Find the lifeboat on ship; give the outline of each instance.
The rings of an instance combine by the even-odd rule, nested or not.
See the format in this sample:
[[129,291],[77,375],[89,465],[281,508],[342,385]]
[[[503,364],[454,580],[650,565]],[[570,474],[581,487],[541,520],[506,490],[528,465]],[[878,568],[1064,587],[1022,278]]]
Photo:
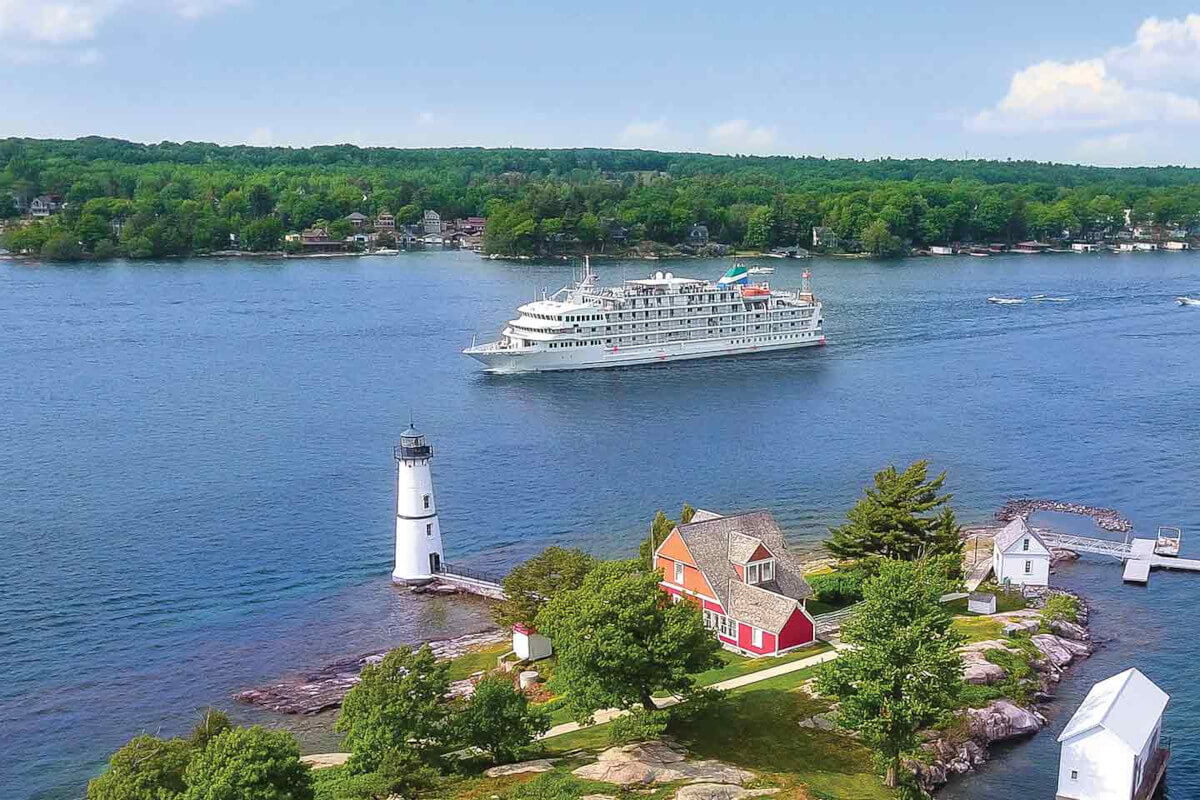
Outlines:
[[771,295],[771,289],[765,284],[759,284],[757,285],[750,285],[742,287],[741,292],[744,299],[754,301],[759,300],[766,301]]

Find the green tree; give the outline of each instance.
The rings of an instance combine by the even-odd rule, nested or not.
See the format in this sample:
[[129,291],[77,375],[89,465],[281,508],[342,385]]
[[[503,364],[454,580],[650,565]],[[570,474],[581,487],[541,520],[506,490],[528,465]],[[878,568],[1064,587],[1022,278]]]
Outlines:
[[951,628],[951,619],[939,599],[948,586],[937,568],[924,562],[884,561],[878,575],[865,583],[863,605],[842,628],[842,641],[851,646],[818,673],[817,691],[837,701],[836,723],[844,729],[856,732],[862,742],[876,753],[890,786],[896,786],[901,758],[919,747],[919,731],[947,720],[962,690],[962,661],[957,649],[964,639]]
[[578,549],[568,549],[552,546],[514,568],[502,581],[506,599],[494,606],[494,614],[498,623],[504,627],[520,624],[532,626],[539,612],[550,600],[561,592],[578,588],[597,562],[593,557]]
[[770,206],[759,206],[750,212],[747,222],[745,241],[745,246],[764,251],[771,243],[771,232],[775,222],[774,212]]
[[946,475],[944,471],[932,480],[928,480],[928,460],[918,460],[899,473],[892,465],[874,475],[873,486],[864,489],[864,496],[847,513],[847,524],[831,529],[831,538],[824,543],[832,554],[841,558],[854,559],[877,557],[913,560],[923,556],[961,555],[962,545],[960,530],[950,503],[953,495],[941,493]]
[[226,713],[216,709],[210,708],[205,710],[201,719],[192,729],[187,740],[189,746],[198,751],[203,750],[212,739],[224,732],[230,730],[234,727]]
[[688,503],[684,503],[681,512],[680,519],[680,523],[685,525],[691,522],[696,512],[696,509]]
[[718,641],[703,625],[700,609],[690,602],[674,604],[659,587],[659,573],[643,571],[638,562],[604,562],[591,571],[578,589],[560,593],[539,613],[536,626],[553,640],[558,660],[550,683],[567,697],[568,707],[576,721],[589,721],[597,710],[608,707],[655,709],[653,695],[660,691],[686,696],[693,688],[693,674],[717,665]]
[[468,702],[453,718],[457,738],[486,752],[498,763],[515,760],[519,753],[550,728],[549,714],[542,709],[530,706],[527,697],[515,687],[509,677],[494,673],[486,676],[476,684],[474,692]]
[[173,800],[180,797],[185,789],[184,774],[192,751],[187,743],[178,739],[164,740],[150,735],[142,735],[134,738],[112,755],[104,772],[88,783],[87,800]]
[[389,757],[413,756],[424,762],[435,761],[446,736],[446,724],[449,712],[444,698],[450,686],[447,676],[448,664],[438,662],[430,648],[426,645],[415,651],[401,647],[388,653],[379,663],[369,665],[362,671],[360,682],[347,693],[334,729],[345,734],[344,744],[353,752],[347,767],[357,773],[376,771]]
[[882,219],[875,219],[862,231],[862,242],[867,251],[879,257],[895,257],[903,254],[905,248],[900,238],[892,234],[886,222]]
[[284,731],[270,731],[258,725],[247,728],[230,728],[210,739],[203,750],[196,751],[184,773],[186,788],[181,800],[309,800],[314,797],[313,780],[309,766],[301,762],[299,748],[291,733]]
[[75,236],[69,233],[64,232],[51,235],[41,247],[41,254],[43,258],[60,261],[71,261],[78,260],[83,257],[83,251]]
[[651,524],[649,539],[643,538],[639,545],[639,558],[645,569],[653,570],[653,555],[655,551],[670,534],[673,530],[676,523],[665,515],[662,510],[658,510]]

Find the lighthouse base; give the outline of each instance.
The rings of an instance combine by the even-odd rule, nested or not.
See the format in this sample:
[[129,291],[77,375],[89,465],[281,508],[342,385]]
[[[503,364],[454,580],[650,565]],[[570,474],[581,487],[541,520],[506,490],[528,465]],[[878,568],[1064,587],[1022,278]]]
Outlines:
[[421,586],[429,584],[435,580],[435,576],[431,575],[425,576],[403,576],[393,573],[391,577],[393,585],[410,586]]

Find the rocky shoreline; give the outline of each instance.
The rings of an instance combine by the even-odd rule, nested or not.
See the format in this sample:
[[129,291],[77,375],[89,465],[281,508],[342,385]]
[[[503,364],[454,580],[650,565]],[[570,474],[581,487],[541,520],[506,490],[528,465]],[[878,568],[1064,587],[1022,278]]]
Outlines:
[[1115,509],[1068,502],[1042,499],[1018,498],[1009,500],[994,514],[997,520],[1006,523],[1019,516],[1024,519],[1036,511],[1048,511],[1073,514],[1091,517],[1100,529],[1113,532],[1124,533],[1133,530],[1133,524]]
[[[943,785],[954,775],[971,772],[988,761],[988,746],[994,743],[1037,734],[1048,723],[1042,711],[1045,705],[1053,699],[1055,687],[1072,664],[1090,655],[1094,648],[1087,626],[1087,608],[1080,597],[1081,608],[1078,623],[1054,622],[1049,633],[1038,633],[1041,624],[1039,611],[1035,608],[993,616],[1005,622],[1005,634],[1031,633],[1030,641],[1040,655],[1031,662],[1037,673],[1038,685],[1033,694],[1034,702],[1026,707],[1005,699],[994,700],[981,708],[968,709],[961,717],[965,724],[951,730],[928,731],[921,748],[928,758],[910,761],[908,765],[925,791],[931,792]],[[1002,668],[986,659],[985,652],[996,649],[1018,652],[1011,640],[995,639],[970,644],[963,648],[964,680],[969,684],[990,685],[1005,679],[1006,675]],[[1036,593],[1032,602],[1040,607],[1051,594],[1068,594],[1055,589]]]
[[[380,662],[388,650],[338,660],[312,672],[301,674],[297,680],[259,687],[240,692],[233,696],[237,701],[260,706],[279,713],[311,715],[339,707],[348,691],[358,683],[361,670],[369,664]],[[508,640],[510,632],[497,627],[444,640],[427,642],[438,659],[449,659],[457,657],[476,647],[495,644]]]

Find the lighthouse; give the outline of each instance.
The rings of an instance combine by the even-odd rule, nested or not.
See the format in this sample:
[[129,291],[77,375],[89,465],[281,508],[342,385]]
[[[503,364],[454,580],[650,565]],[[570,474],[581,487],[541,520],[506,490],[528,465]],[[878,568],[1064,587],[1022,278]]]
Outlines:
[[423,435],[411,426],[401,434],[400,443],[393,451],[398,465],[396,530],[395,539],[395,564],[392,576],[394,583],[410,585],[428,583],[441,571],[443,554],[440,530],[433,490],[431,469],[432,449]]

